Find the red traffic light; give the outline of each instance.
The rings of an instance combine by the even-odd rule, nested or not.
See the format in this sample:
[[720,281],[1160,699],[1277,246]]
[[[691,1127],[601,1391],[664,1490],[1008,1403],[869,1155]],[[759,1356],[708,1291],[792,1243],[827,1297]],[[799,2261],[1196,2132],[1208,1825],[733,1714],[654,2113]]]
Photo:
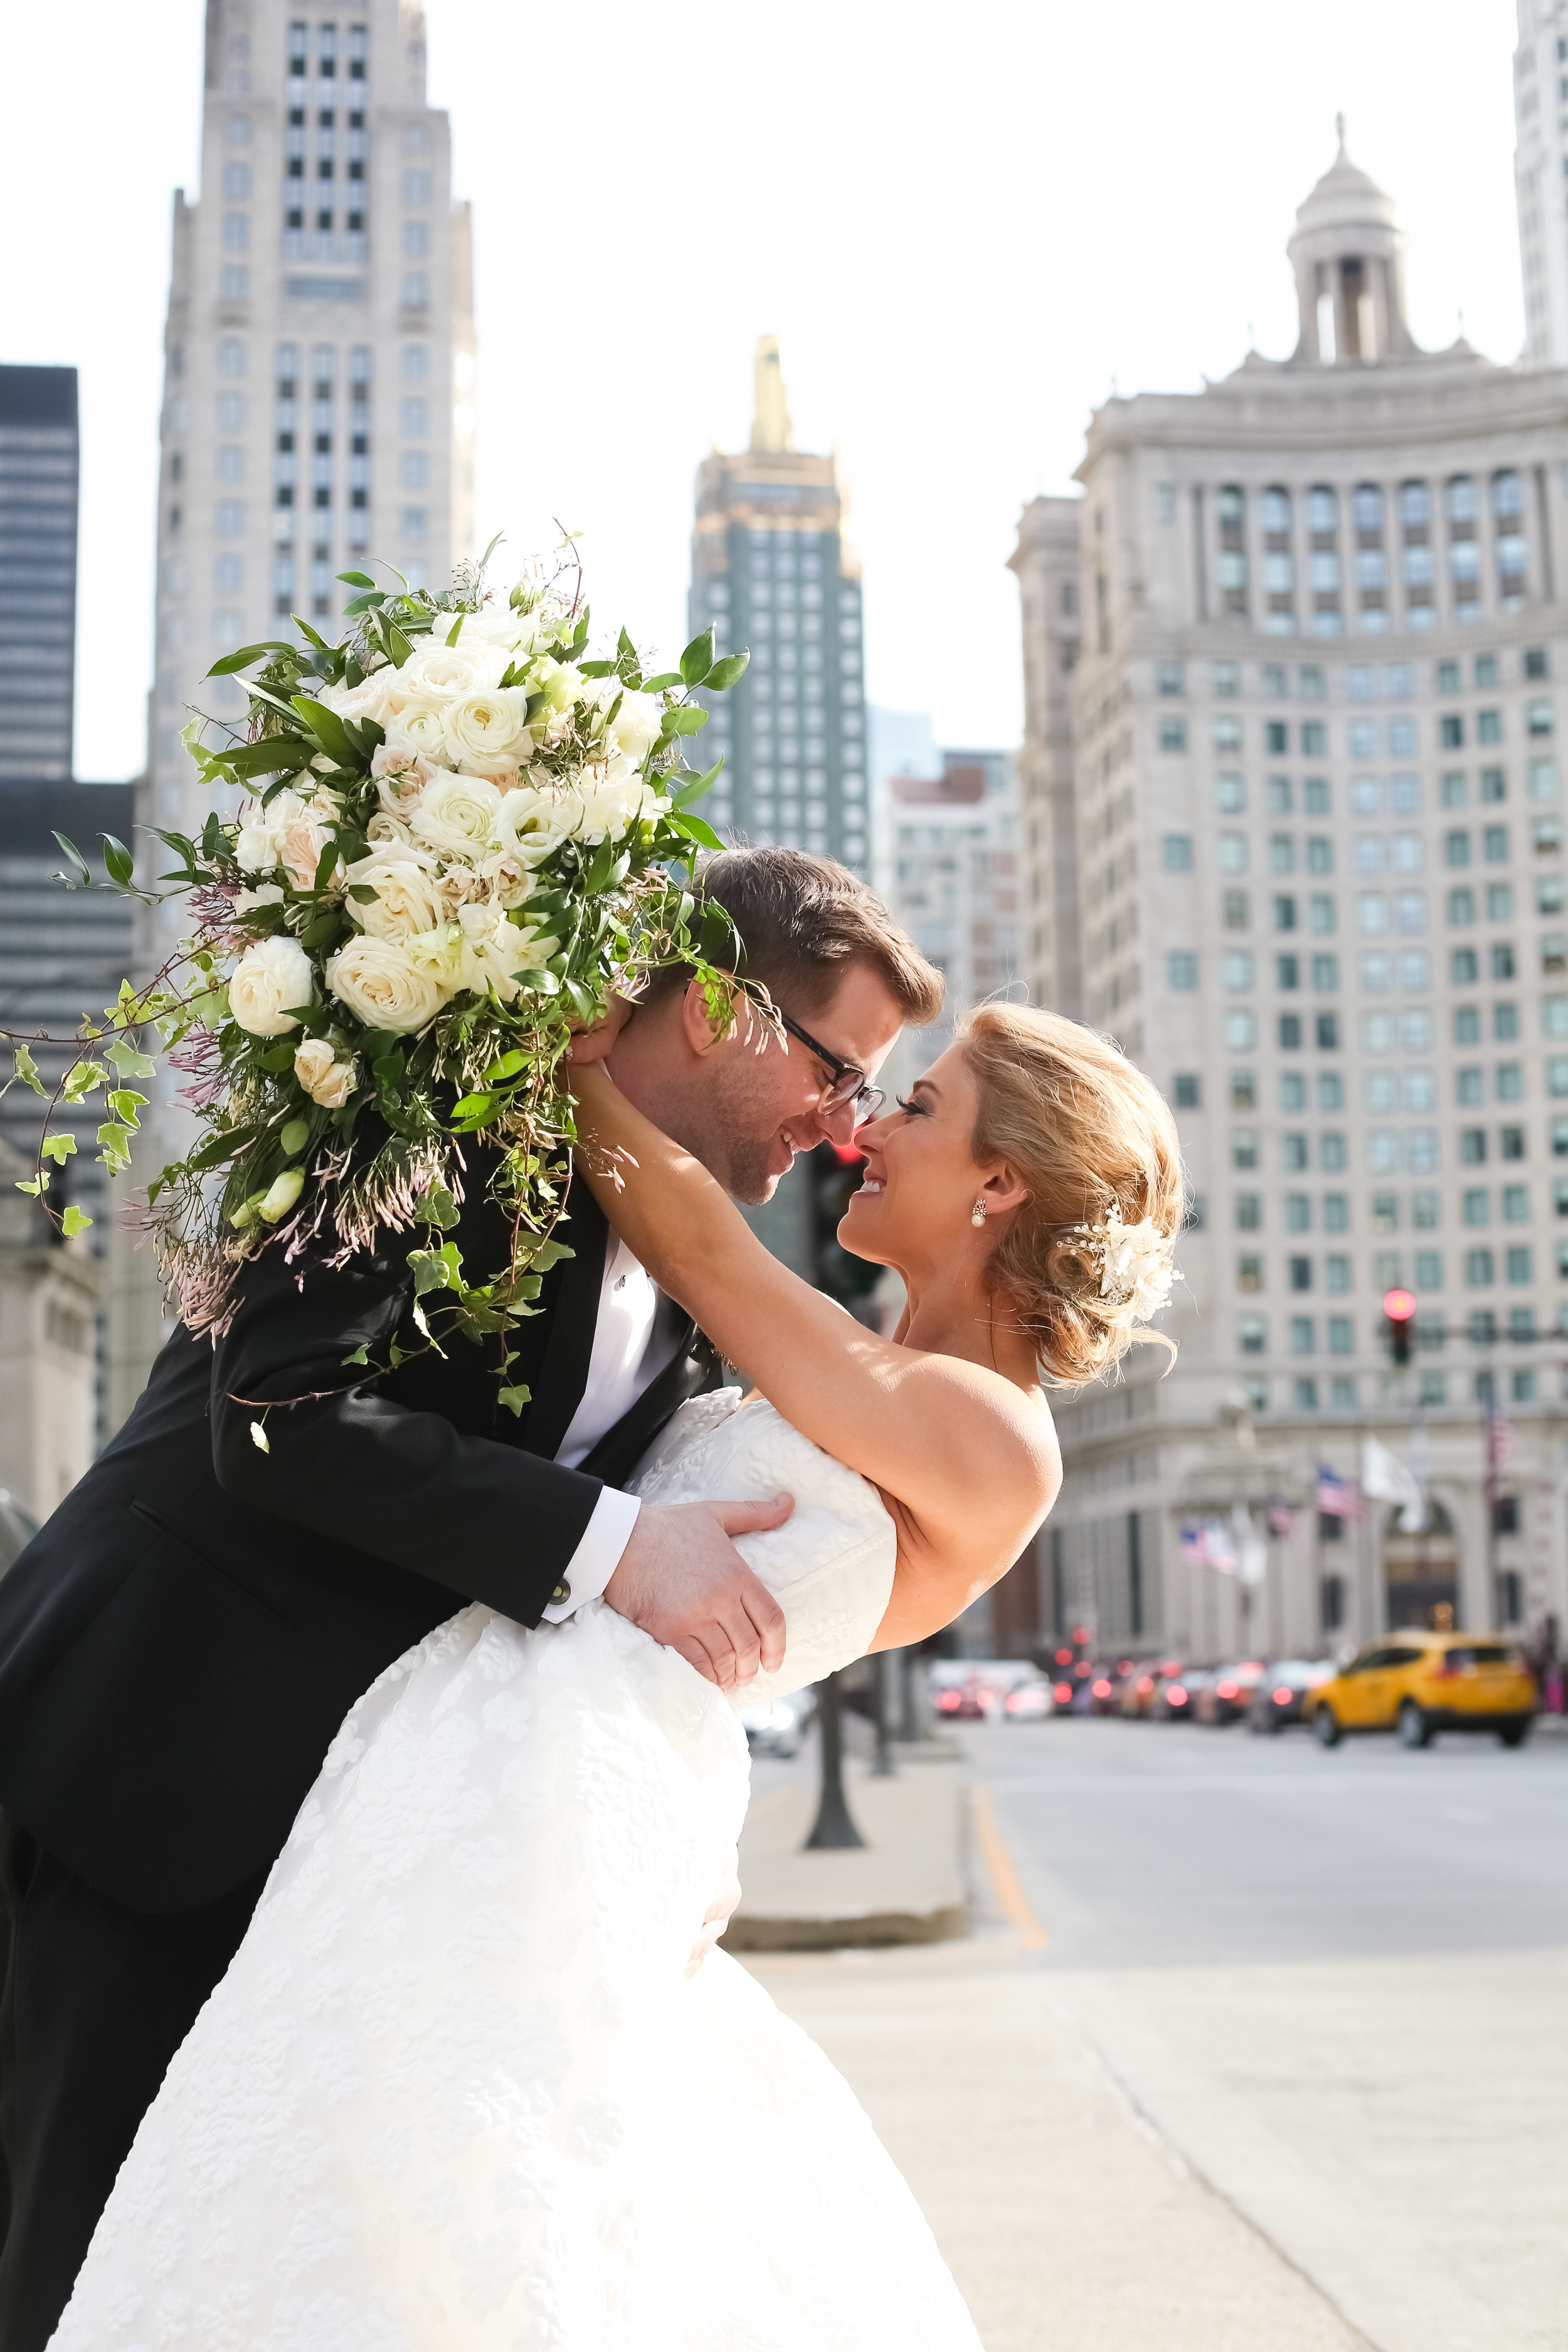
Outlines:
[[1391,1322],[1405,1323],[1413,1318],[1416,1310],[1416,1300],[1411,1293],[1402,1288],[1393,1288],[1385,1294],[1383,1302],[1384,1312]]

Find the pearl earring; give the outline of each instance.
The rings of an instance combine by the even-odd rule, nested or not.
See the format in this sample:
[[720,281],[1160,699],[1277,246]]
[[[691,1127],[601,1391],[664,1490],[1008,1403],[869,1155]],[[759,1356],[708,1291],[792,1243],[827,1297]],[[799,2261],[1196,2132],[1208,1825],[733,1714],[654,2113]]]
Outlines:
[[988,1212],[988,1205],[984,1198],[981,1197],[976,1199],[972,1213],[972,1224],[976,1228],[984,1227]]

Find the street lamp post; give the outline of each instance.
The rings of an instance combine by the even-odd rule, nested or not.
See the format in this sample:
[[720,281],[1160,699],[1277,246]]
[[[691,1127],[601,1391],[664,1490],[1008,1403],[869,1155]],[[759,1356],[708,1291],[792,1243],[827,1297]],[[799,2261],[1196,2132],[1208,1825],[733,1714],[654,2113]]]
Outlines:
[[864,1847],[865,1842],[849,1813],[843,1777],[842,1701],[838,1673],[834,1672],[818,1685],[818,1720],[820,1730],[822,1769],[821,1790],[817,1816],[806,1843],[806,1850],[840,1850]]

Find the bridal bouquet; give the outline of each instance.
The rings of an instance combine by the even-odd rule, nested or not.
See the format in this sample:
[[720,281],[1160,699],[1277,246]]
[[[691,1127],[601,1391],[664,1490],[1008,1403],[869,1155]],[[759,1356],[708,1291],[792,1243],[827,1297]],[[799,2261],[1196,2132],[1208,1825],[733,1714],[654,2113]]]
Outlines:
[[[557,1075],[573,1026],[601,1017],[611,988],[665,961],[689,962],[724,991],[684,881],[697,849],[721,845],[689,805],[713,781],[682,768],[681,744],[707,722],[689,693],[732,687],[748,656],[717,656],[711,630],[689,644],[676,670],[646,678],[625,630],[612,658],[586,659],[589,616],[570,580],[530,575],[506,593],[487,593],[481,562],[444,593],[381,589],[363,572],[347,572],[353,635],[334,646],[300,620],[299,639],[248,646],[215,664],[212,677],[252,671],[244,737],[212,750],[195,723],[184,738],[206,786],[236,814],[210,813],[198,840],[153,827],[178,862],[162,879],[188,896],[197,929],[145,990],[125,983],[102,1031],[88,1024],[48,1110],[106,1092],[99,1156],[116,1173],[127,1166],[154,1035],[187,1076],[200,1139],[149,1186],[150,1214],[165,1271],[192,1328],[220,1328],[233,1310],[233,1276],[246,1255],[275,1237],[292,1254],[319,1236],[342,1258],[385,1227],[428,1226],[431,1247],[414,1253],[421,1328],[431,1291],[472,1334],[506,1328],[562,1246],[551,1239],[573,1132],[571,1101]],[[496,1148],[495,1188],[512,1218],[511,1265],[470,1282],[447,1230],[457,1221],[470,1138]],[[76,1139],[47,1131],[30,1190],[41,1199]],[[130,852],[105,839],[110,887],[135,889]],[[18,1077],[47,1096],[25,1041],[13,1040]],[[85,859],[61,836],[79,886],[90,881]],[[70,1233],[88,1221],[68,1206],[59,1222]]]

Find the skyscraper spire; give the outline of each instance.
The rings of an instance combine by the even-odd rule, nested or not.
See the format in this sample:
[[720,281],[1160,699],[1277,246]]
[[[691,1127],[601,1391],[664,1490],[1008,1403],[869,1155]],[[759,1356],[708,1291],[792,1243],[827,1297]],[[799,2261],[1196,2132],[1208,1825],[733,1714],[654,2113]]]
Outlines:
[[759,338],[755,356],[755,403],[750,446],[753,452],[791,450],[793,443],[793,429],[788,412],[786,389],[783,378],[779,338],[766,333]]

